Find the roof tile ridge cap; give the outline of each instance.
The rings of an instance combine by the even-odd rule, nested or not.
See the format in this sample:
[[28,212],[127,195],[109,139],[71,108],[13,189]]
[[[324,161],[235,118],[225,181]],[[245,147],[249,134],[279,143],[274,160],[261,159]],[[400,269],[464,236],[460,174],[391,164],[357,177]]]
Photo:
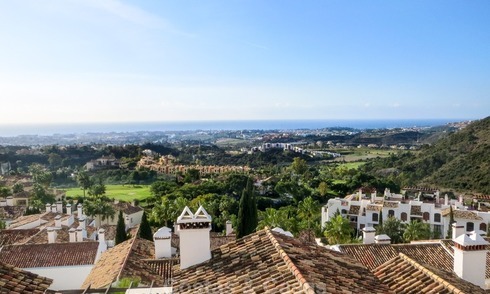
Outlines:
[[122,272],[126,265],[130,255],[133,249],[134,244],[136,243],[136,239],[138,238],[137,234],[133,239],[129,248],[127,255],[126,255],[123,263],[120,270],[117,276],[117,280],[119,280]]
[[289,269],[301,286],[303,290],[307,293],[315,293],[314,288],[309,285],[309,284],[302,274],[276,239],[268,227],[267,226],[264,230],[266,233],[269,239],[274,246]]
[[426,275],[433,280],[439,283],[443,284],[444,287],[453,293],[458,293],[461,291],[457,287],[453,285],[448,281],[438,275],[427,268],[421,265],[421,264],[402,253],[399,253],[401,258],[408,262],[418,269],[420,270]]

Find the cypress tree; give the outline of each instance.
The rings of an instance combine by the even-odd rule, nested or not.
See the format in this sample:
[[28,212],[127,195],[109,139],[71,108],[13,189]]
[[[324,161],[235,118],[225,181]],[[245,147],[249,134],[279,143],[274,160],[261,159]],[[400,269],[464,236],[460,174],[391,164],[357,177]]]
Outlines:
[[153,241],[153,236],[151,228],[147,219],[146,211],[144,211],[142,216],[142,220],[140,226],[139,233],[139,237],[152,241]]
[[123,242],[128,239],[127,233],[126,232],[124,220],[122,211],[119,211],[118,221],[117,224],[116,228],[115,245],[116,245]]
[[454,217],[453,208],[452,210],[452,205],[450,205],[449,218],[449,226],[447,231],[447,235],[446,237],[447,239],[451,239],[452,237],[452,224],[455,222]]
[[243,190],[239,205],[238,219],[237,226],[237,238],[240,238],[254,232],[257,226],[258,222],[258,216],[256,200],[252,186],[252,181],[250,178],[247,182],[247,187]]

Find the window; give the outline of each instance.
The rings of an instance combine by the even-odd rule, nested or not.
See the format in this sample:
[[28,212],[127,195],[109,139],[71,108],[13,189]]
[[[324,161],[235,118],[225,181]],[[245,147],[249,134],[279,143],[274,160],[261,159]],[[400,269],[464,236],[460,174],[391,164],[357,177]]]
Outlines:
[[434,216],[434,222],[441,222],[441,214],[439,213],[435,213]]
[[485,223],[481,223],[479,227],[480,230],[485,232],[486,234],[487,230],[487,225]]
[[401,220],[403,221],[407,221],[407,213],[403,212],[401,214]]
[[474,223],[472,222],[467,222],[466,227],[466,231],[469,232],[474,231]]
[[373,221],[377,222],[378,220],[378,214],[377,213],[373,213],[372,216],[372,221]]
[[347,210],[346,209],[342,209],[341,212],[342,216],[343,215],[347,214]]
[[425,221],[429,221],[430,220],[430,216],[429,212],[424,212],[423,215],[423,220]]
[[389,210],[388,213],[388,217],[394,217],[395,213],[394,210]]

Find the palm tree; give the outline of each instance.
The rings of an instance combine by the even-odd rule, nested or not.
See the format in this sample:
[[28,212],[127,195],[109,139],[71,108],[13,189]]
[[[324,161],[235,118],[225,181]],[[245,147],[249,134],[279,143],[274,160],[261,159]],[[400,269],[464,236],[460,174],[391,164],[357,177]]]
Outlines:
[[90,189],[93,185],[93,182],[89,175],[84,171],[80,171],[77,176],[77,180],[78,184],[83,191],[83,195],[85,199],[85,194],[86,190]]
[[313,200],[311,196],[309,196],[299,203],[298,208],[298,214],[299,216],[306,225],[307,226],[305,226],[307,230],[311,230],[316,220],[319,216],[319,210],[320,212],[318,201]]
[[350,224],[349,220],[348,220],[340,215],[337,215],[325,223],[325,236],[329,244],[343,244],[351,242],[351,236],[353,232],[353,229]]
[[420,221],[412,220],[407,226],[403,234],[403,237],[406,242],[408,242],[416,240],[424,240],[429,239],[431,235],[429,223],[424,223]]

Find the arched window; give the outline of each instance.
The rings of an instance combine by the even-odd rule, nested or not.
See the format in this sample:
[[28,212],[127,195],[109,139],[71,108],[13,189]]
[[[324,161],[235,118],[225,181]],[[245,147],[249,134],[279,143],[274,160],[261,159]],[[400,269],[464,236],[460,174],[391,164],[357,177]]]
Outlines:
[[439,213],[435,213],[434,216],[434,222],[441,222],[441,214]]
[[408,215],[407,217],[407,213],[403,212],[401,214],[401,220],[403,221],[407,221]]
[[479,227],[480,230],[485,232],[486,234],[487,230],[487,224],[483,223],[481,223]]
[[347,210],[346,209],[342,209],[341,212],[342,216],[343,215],[347,214]]
[[430,217],[430,216],[429,212],[424,212],[423,215],[423,220],[425,221],[429,221]]
[[372,216],[372,221],[376,221],[377,223],[378,219],[378,214],[377,213],[373,213]]
[[467,222],[466,227],[466,231],[469,232],[474,231],[474,223],[472,222]]
[[395,213],[394,210],[389,210],[388,213],[388,217],[394,217]]

